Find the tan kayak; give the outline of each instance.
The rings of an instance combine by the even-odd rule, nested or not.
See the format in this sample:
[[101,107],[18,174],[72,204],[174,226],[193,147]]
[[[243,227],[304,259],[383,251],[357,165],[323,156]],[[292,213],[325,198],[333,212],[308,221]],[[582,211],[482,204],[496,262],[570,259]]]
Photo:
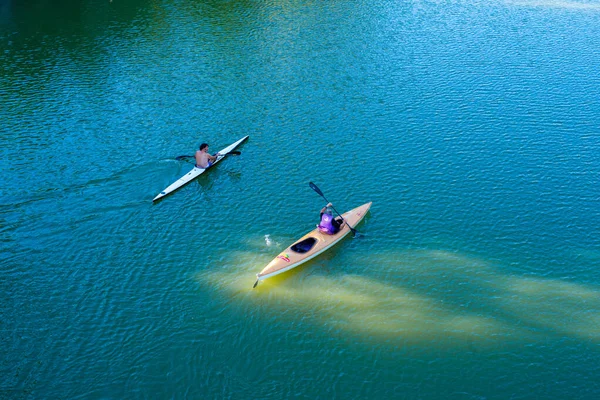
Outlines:
[[345,213],[342,216],[346,223],[342,229],[335,235],[330,235],[323,233],[317,228],[307,234],[290,246],[284,250],[263,269],[257,276],[257,280],[254,287],[261,281],[292,269],[315,257],[330,248],[337,243],[351,231],[350,227],[354,228],[364,217],[371,206],[372,201]]

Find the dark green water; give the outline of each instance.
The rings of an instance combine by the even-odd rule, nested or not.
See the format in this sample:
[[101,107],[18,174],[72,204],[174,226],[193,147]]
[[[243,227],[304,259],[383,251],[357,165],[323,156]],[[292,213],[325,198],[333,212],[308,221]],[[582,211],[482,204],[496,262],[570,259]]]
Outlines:
[[[179,398],[200,399],[331,399],[598,399],[600,392],[600,1],[363,1],[359,2],[75,1],[4,1],[0,2],[0,346],[0,398],[70,399]],[[349,239],[302,267],[253,287],[255,276],[281,250],[315,226],[323,201],[307,184],[313,180],[341,212],[373,200],[371,212],[359,227],[361,238]],[[239,157],[229,157],[208,173],[155,205],[151,198],[192,167],[174,159],[207,141],[215,151],[248,134]]]

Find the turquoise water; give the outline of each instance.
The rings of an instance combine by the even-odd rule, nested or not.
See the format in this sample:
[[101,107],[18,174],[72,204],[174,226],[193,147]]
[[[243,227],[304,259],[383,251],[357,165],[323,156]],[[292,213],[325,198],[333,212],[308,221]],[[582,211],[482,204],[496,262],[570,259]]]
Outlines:
[[[40,0],[0,2],[0,147],[2,174],[0,189],[0,339],[0,398],[221,398],[592,399],[600,397],[600,62],[600,1],[514,1],[302,2],[64,1],[57,5]],[[313,180],[340,212],[373,200],[371,212],[357,228],[361,233],[300,268],[252,287],[256,274],[280,251],[314,227],[324,200],[308,187]],[[173,158],[192,153],[203,140],[215,151],[248,134],[239,157],[229,157],[208,173],[155,205],[151,198],[192,167]]]

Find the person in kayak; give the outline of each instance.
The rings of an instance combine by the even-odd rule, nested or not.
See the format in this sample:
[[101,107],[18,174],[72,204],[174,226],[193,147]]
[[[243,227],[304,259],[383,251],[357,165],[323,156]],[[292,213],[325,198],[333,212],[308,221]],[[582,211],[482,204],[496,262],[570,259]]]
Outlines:
[[323,233],[331,235],[335,235],[344,226],[345,222],[341,217],[334,218],[331,209],[332,203],[328,203],[326,206],[321,209],[320,214],[320,223],[317,228]]
[[208,153],[209,146],[205,143],[202,143],[199,148],[199,150],[195,152],[196,167],[206,169],[213,165],[220,153],[217,153],[213,156]]

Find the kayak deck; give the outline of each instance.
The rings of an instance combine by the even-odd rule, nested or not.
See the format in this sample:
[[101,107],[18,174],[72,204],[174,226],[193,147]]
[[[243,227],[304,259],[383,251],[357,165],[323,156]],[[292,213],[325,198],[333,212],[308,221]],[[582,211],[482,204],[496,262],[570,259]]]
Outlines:
[[[178,189],[191,181],[206,171],[208,168],[205,169],[194,166],[192,170],[187,173],[162,191],[153,199],[153,203],[154,202],[164,197]],[[226,147],[218,152],[220,154],[215,161],[211,167],[211,168],[226,156],[230,152],[250,137],[246,136],[241,139]]]
[[257,274],[257,279],[255,286],[258,282],[290,270],[306,262],[322,253],[337,243],[351,232],[350,226],[353,228],[364,218],[371,206],[372,202],[365,204],[347,212],[342,215],[346,223],[342,229],[337,234],[333,235],[324,234],[317,228],[308,233],[284,250],[267,265],[261,272]]

